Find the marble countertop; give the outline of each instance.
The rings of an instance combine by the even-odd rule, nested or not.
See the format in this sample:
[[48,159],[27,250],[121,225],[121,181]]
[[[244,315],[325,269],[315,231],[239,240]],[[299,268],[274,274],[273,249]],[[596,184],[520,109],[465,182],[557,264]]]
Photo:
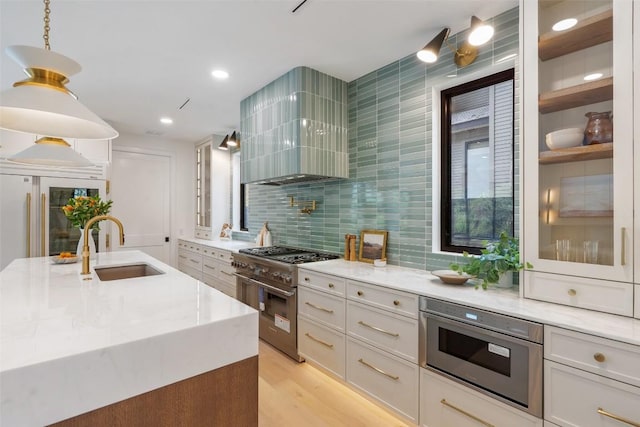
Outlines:
[[256,243],[244,241],[234,240],[211,240],[195,238],[189,238],[181,237],[178,239],[214,248],[226,250],[237,253],[239,249],[254,247],[258,246]]
[[304,264],[301,269],[339,276],[351,280],[366,282],[389,288],[440,299],[546,324],[565,328],[633,344],[640,345],[640,320],[626,317],[533,300],[520,297],[517,288],[507,289],[491,288],[487,291],[477,289],[472,285],[451,285],[443,284],[438,277],[434,276],[427,271],[389,265],[385,267],[375,267],[371,264],[359,262],[350,262],[341,259]]
[[[46,425],[254,356],[258,354],[258,313],[251,308],[139,251],[98,253],[96,260],[91,260],[92,280],[84,280],[80,274],[81,263],[54,265],[49,257],[16,259],[0,273],[0,425]],[[165,273],[161,275],[101,282],[92,270],[96,265],[120,265],[144,261]]]

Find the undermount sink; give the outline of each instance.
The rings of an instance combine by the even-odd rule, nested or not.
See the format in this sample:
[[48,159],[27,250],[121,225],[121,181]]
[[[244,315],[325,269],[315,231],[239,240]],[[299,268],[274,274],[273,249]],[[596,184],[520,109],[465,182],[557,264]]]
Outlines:
[[136,263],[138,264],[133,264],[114,266],[95,267],[94,269],[98,277],[102,281],[109,281],[142,277],[164,274],[164,272],[160,271],[148,264],[144,263]]

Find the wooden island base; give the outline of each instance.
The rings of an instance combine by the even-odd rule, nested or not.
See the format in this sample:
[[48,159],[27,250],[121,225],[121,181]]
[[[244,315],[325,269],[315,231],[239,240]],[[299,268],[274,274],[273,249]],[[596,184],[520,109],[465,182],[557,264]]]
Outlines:
[[57,427],[78,427],[82,426],[103,427],[126,426],[226,426],[249,427],[258,425],[258,355],[218,369],[106,406],[51,425]]

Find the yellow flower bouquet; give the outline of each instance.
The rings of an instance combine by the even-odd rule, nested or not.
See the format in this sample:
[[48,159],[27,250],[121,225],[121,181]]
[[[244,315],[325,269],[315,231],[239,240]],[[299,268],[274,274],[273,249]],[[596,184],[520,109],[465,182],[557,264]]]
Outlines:
[[[63,206],[62,209],[65,215],[75,228],[76,227],[84,229],[87,222],[92,218],[99,215],[105,215],[109,213],[113,202],[110,200],[106,201],[102,201],[98,195],[94,196],[79,196],[69,199],[67,205]],[[92,226],[92,229],[99,230],[98,222]]]

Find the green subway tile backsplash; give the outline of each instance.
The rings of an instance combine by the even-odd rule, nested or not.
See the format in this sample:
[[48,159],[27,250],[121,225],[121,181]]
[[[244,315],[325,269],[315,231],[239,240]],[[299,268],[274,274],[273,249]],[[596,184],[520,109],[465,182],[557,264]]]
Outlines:
[[[389,264],[429,270],[446,267],[460,256],[432,253],[432,107],[432,87],[457,82],[448,75],[463,77],[492,65],[508,54],[519,52],[518,8],[514,8],[491,19],[497,31],[492,42],[480,48],[480,55],[474,64],[459,70],[453,62],[451,52],[444,46],[438,63],[428,65],[418,60],[413,53],[363,76],[339,88],[339,95],[347,101],[346,111],[330,113],[331,117],[340,117],[347,128],[349,179],[288,185],[283,187],[249,185],[249,231],[253,239],[264,222],[268,221],[275,243],[342,253],[345,233],[358,234],[362,229],[377,228],[389,230],[387,254]],[[299,84],[308,95],[336,99],[336,86],[329,84],[331,77],[314,80],[312,70],[303,67],[304,72],[290,78],[280,86],[271,88],[271,96],[278,90],[300,91]],[[278,118],[294,119],[294,110],[277,107],[265,94],[258,105],[262,108],[270,101],[272,108],[263,118],[274,121]],[[316,200],[319,208],[310,215],[300,213],[299,209],[288,205],[288,195],[300,200]],[[310,109],[319,108],[330,111],[336,104],[305,102],[302,107]],[[311,155],[322,156],[322,161],[329,161],[331,147]],[[460,33],[449,39],[453,45],[459,43],[466,34]],[[519,118],[517,105],[514,135],[519,135]],[[518,176],[519,170],[516,162],[515,195],[519,195]],[[293,126],[277,132],[293,132],[300,127]],[[520,73],[516,69],[516,89],[519,85]],[[278,144],[278,136],[264,142]],[[519,206],[516,206],[516,231],[518,226]],[[316,163],[320,159],[315,157],[308,160]],[[301,154],[296,150],[291,150],[293,156]],[[516,159],[519,150],[516,139]],[[245,111],[251,106],[241,105]]]

